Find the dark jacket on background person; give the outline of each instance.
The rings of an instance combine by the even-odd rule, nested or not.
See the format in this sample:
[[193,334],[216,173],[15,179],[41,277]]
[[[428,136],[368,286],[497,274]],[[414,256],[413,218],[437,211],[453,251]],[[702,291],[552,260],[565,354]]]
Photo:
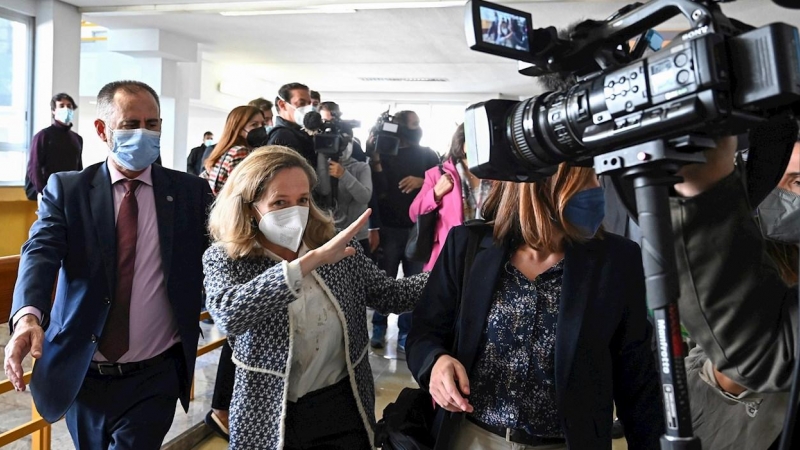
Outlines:
[[331,198],[332,194],[328,165],[328,156],[321,154],[317,154],[314,148],[314,140],[301,126],[277,116],[275,120],[275,127],[269,132],[267,145],[281,145],[292,149],[300,153],[315,170],[319,182],[313,189],[313,198],[319,207],[325,210],[332,211],[335,205],[335,199]]
[[83,141],[81,136],[71,130],[72,125],[66,125],[55,121],[51,126],[43,129],[32,138],[26,176],[26,193],[29,199],[36,200],[36,193],[42,193],[50,176],[54,173],[68,171],[82,170],[82,149]]
[[201,144],[201,145],[192,149],[187,159],[187,173],[199,176],[203,169],[203,163],[204,159],[203,156],[207,147],[205,144]]
[[275,124],[274,128],[270,131],[266,145],[280,145],[285,146],[294,150],[301,154],[313,167],[317,167],[317,160],[314,148],[313,138],[304,131],[301,126],[292,122],[286,120],[277,115],[274,120]]
[[[623,423],[629,449],[658,449],[664,426],[660,389],[650,343],[652,328],[646,318],[645,289],[640,250],[636,243],[608,233],[601,239],[593,239],[585,243],[567,244],[565,250],[563,279],[555,345],[555,383],[557,412],[568,447],[572,450],[611,450],[611,432],[614,404]],[[464,225],[452,228],[413,316],[406,349],[409,368],[421,387],[427,389],[434,364],[441,354],[450,354],[455,334],[457,341],[455,355],[470,375],[481,353],[482,336],[501,273],[509,260],[512,250],[510,244],[495,245],[491,232],[485,232],[467,280],[466,291],[461,292],[468,231]],[[462,415],[437,410],[438,440],[447,443]],[[456,325],[459,299],[461,303],[461,320]]]
[[416,145],[411,147],[400,148],[397,155],[380,155],[382,171],[378,172],[373,171],[373,180],[378,200],[381,226],[408,229],[414,225],[408,214],[411,204],[419,191],[418,189],[406,194],[401,191],[398,185],[402,179],[412,176],[424,179],[426,171],[439,163],[439,156],[429,148]]

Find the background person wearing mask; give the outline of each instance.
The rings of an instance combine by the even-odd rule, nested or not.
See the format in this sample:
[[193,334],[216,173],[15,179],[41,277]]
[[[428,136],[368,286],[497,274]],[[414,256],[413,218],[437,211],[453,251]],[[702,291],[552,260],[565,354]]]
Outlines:
[[328,174],[328,156],[321,154],[317,154],[314,147],[314,141],[310,131],[304,128],[304,119],[309,112],[316,111],[316,107],[313,106],[309,88],[301,83],[290,83],[281,87],[276,100],[279,116],[275,121],[275,126],[269,133],[266,145],[279,145],[288,147],[300,153],[315,170],[319,181],[313,192],[315,201],[318,206],[328,211],[333,211],[335,201],[332,197]]
[[267,125],[268,131],[273,127],[274,123],[273,119],[274,115],[272,110],[273,106],[273,103],[261,97],[257,98],[258,99],[253,100],[248,103],[249,106],[254,106],[261,110],[264,116],[265,121]]
[[[452,229],[416,309],[408,344],[408,365],[418,383],[429,391],[439,407],[438,447],[459,450],[497,450],[515,447],[583,450],[610,449],[613,403],[626,427],[629,450],[651,450],[659,448],[659,440],[664,431],[658,379],[650,346],[652,330],[647,318],[641,248],[627,239],[607,233],[598,234],[604,214],[604,199],[594,169],[561,165],[555,175],[534,183],[495,182],[483,209],[489,225],[482,226],[483,237],[469,273],[464,275],[464,263],[469,231],[463,226]],[[451,354],[454,338],[458,348]]]
[[205,169],[200,176],[208,181],[215,197],[222,188],[229,175],[237,165],[249,155],[253,148],[248,142],[248,135],[252,132],[261,132],[266,125],[261,111],[252,106],[240,106],[233,109],[227,118],[220,140],[214,147],[210,155],[204,162]]
[[[797,285],[789,286],[784,282],[779,268],[767,254],[768,244],[764,237],[796,246],[800,240],[800,196],[795,191],[770,187],[778,178],[750,176],[757,167],[753,159],[761,152],[765,155],[792,155],[784,178],[792,187],[800,173],[800,161],[796,155],[798,126],[794,120],[777,119],[751,131],[746,183],[741,180],[745,169],[734,167],[734,156],[737,146],[735,137],[719,139],[717,148],[706,152],[707,163],[683,167],[681,174],[685,181],[675,186],[678,197],[672,199],[672,213],[680,288],[679,304],[682,322],[693,340],[702,347],[717,369],[733,382],[757,392],[786,392],[790,388],[797,344]],[[753,220],[751,202],[759,202],[759,223]],[[754,183],[765,185],[772,189],[760,194]]]
[[[338,162],[331,159],[329,163],[329,176],[338,179],[337,200],[334,210],[335,225],[339,229],[345,229],[356,220],[367,210],[373,191],[371,171],[368,164],[353,158],[355,142],[351,141],[347,145],[345,149],[341,154]],[[320,113],[324,121],[333,121],[338,113],[338,105],[332,102],[326,102],[321,105]],[[371,253],[368,238],[368,224],[357,232],[355,237],[362,246],[366,255],[371,258]]]
[[[5,350],[5,372],[17,390],[25,390],[21,360],[30,353],[37,360],[31,377],[32,393],[37,410],[51,423],[64,417],[76,449],[158,450],[172,424],[177,400],[188,409],[199,335],[198,320],[202,298],[202,255],[207,246],[206,214],[213,198],[207,183],[195,177],[154,164],[159,154],[161,124],[159,98],[151,87],[138,81],[118,81],[102,87],[97,98],[96,134],[108,145],[108,159],[79,172],[57,173],[49,179],[40,204],[39,215],[22,250],[10,322],[12,336]],[[56,277],[58,281],[55,297],[51,302]]]
[[289,83],[280,88],[276,100],[276,104],[279,116],[275,118],[275,125],[269,134],[266,145],[281,145],[291,148],[299,153],[313,166],[317,166],[317,159],[314,150],[313,140],[309,134],[303,130],[303,121],[306,114],[314,110],[308,86],[298,83]]
[[37,133],[32,139],[26,175],[26,195],[29,200],[36,200],[38,195],[41,195],[51,174],[66,171],[82,170],[82,150],[83,140],[81,136],[71,130],[75,111],[77,107],[72,97],[65,93],[60,93],[51,98],[50,105],[53,124]]
[[[402,262],[404,276],[410,276],[422,272],[423,264],[405,258],[405,249],[409,234],[413,224],[407,213],[417,193],[424,183],[425,172],[439,163],[439,157],[432,149],[419,146],[422,135],[419,116],[414,111],[399,111],[394,116],[399,126],[400,145],[397,155],[379,155],[376,151],[372,156],[372,168],[376,178],[381,179],[375,184],[386,187],[377,192],[380,217],[378,265],[391,276],[397,276],[398,268]],[[373,335],[370,343],[373,348],[383,348],[387,325],[387,317],[375,311],[372,318],[373,326]],[[398,318],[398,350],[404,351],[406,337],[411,324],[411,313],[405,313]]]
[[203,156],[207,148],[208,148],[214,145],[213,134],[211,131],[206,131],[203,136],[203,143],[199,146],[192,149],[187,159],[187,172],[194,175],[200,175],[203,170]]
[[444,160],[440,171],[439,166],[426,170],[424,184],[409,208],[409,216],[414,223],[420,215],[438,211],[434,234],[433,247],[429,260],[423,267],[424,272],[432,270],[451,228],[470,220],[482,218],[481,209],[492,184],[490,180],[480,180],[470,172],[466,157],[464,124],[460,124],[453,136],[450,149]]

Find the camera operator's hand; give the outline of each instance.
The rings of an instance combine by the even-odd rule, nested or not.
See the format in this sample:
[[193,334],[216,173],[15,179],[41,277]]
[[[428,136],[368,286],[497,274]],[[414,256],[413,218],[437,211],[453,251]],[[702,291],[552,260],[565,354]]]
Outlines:
[[677,173],[684,178],[684,182],[675,185],[675,189],[678,194],[684,197],[694,197],[704,192],[732,173],[734,169],[735,158],[735,154],[737,146],[737,138],[733,136],[718,139],[716,148],[705,151],[706,163],[700,164],[693,164],[685,166]]
[[409,194],[415,190],[419,189],[423,186],[424,180],[423,178],[411,176],[406,176],[408,177],[403,178],[398,185],[399,189],[405,194]]
[[441,355],[436,361],[432,369],[428,390],[434,400],[444,409],[451,412],[473,412],[473,407],[464,396],[468,396],[470,392],[468,376],[464,367],[458,360],[448,355]]
[[333,177],[338,179],[342,177],[344,174],[345,170],[342,165],[337,162],[333,161],[329,161],[329,175]]
[[452,178],[450,174],[444,173],[434,187],[434,200],[439,203],[445,195],[452,191],[454,187],[454,183]]

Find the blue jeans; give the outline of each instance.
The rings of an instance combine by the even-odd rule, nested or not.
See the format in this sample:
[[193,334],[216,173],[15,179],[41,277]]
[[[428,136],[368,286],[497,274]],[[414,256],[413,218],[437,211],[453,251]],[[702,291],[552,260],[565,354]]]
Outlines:
[[[383,270],[391,277],[396,277],[400,263],[402,263],[404,276],[411,276],[421,273],[423,268],[423,263],[409,260],[404,255],[410,229],[386,227],[385,226],[380,228],[379,232],[380,236],[380,246],[378,252],[378,267]],[[398,320],[399,338],[405,337],[410,329],[411,325],[411,312],[400,314]],[[373,326],[378,325],[387,326],[387,316],[381,314],[376,311],[373,314],[372,320]]]

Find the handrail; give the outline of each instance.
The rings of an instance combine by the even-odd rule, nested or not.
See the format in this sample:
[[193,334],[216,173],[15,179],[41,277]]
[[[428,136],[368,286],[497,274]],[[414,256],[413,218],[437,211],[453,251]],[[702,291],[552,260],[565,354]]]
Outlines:
[[[32,434],[31,449],[36,450],[51,450],[51,424],[41,417],[32,401],[32,420],[0,434],[0,447],[11,444]],[[19,255],[5,257],[0,257],[0,270],[6,271],[6,278],[0,278],[0,282],[7,281],[9,283],[0,283],[0,323],[8,321],[10,312],[10,303],[8,308],[4,308],[3,300],[10,300],[14,283],[10,280],[16,280],[16,274],[19,262]],[[197,356],[199,357],[221,347],[228,337],[221,337],[197,348]],[[0,395],[16,390],[9,380],[2,380],[0,384]],[[199,314],[199,321],[203,321],[211,318],[209,312],[205,311]],[[24,377],[26,384],[30,382],[32,372],[25,372]],[[194,399],[194,383],[192,383],[190,399]]]

